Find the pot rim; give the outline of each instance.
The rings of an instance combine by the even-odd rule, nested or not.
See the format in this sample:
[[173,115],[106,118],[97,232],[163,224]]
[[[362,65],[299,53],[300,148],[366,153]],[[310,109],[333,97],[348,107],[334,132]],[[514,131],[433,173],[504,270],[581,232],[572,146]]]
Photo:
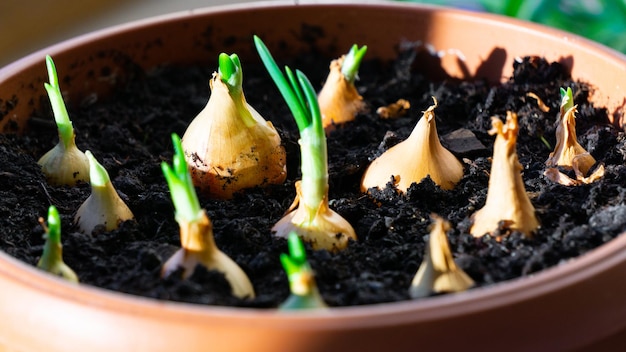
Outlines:
[[[324,321],[327,327],[337,329],[346,328],[341,322],[350,321],[350,327],[378,326],[390,323],[399,324],[406,321],[442,320],[449,316],[467,315],[477,311],[502,307],[515,302],[530,300],[547,292],[560,290],[591,278],[596,274],[626,261],[626,237],[623,233],[611,241],[575,258],[531,275],[469,290],[461,293],[444,295],[422,299],[360,306],[338,307],[322,311],[280,312],[274,309],[210,306],[161,300],[131,295],[87,285],[76,285],[48,274],[3,252],[0,252],[0,274],[21,285],[44,291],[48,294],[77,304],[130,314],[139,311],[145,316],[156,316],[164,311],[201,319],[213,319],[220,316],[249,320],[245,323],[267,324],[268,322],[289,324],[300,321]],[[164,22],[176,21],[182,18],[244,10],[294,6],[339,5],[376,6],[419,9],[432,12],[442,11],[454,16],[470,17],[476,21],[497,22],[500,26],[525,27],[528,32],[537,35],[562,38],[587,51],[595,51],[615,62],[626,63],[626,55],[593,41],[565,31],[529,22],[497,15],[430,5],[372,0],[361,1],[339,0],[324,1],[314,0],[270,0],[251,3],[230,4],[182,11],[129,22],[81,35],[37,51],[0,69],[0,83],[29,67],[40,64],[43,56],[49,54],[53,56],[60,51],[79,46],[94,39]]]

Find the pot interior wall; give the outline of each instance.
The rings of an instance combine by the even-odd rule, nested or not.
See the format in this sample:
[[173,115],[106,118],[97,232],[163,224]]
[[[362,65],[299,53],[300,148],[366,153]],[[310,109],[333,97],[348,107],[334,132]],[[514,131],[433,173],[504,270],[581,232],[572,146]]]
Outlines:
[[260,35],[278,59],[315,50],[331,57],[341,54],[354,43],[368,46],[368,57],[392,59],[402,43],[412,43],[425,50],[417,63],[434,78],[452,77],[462,79],[485,78],[494,83],[511,75],[513,58],[525,55],[545,56],[549,61],[558,61],[571,68],[573,77],[594,83],[596,89],[592,98],[597,105],[605,105],[616,122],[623,127],[623,99],[626,70],[620,61],[605,61],[604,65],[589,65],[600,53],[609,50],[599,46],[590,49],[576,43],[580,38],[553,30],[562,36],[556,37],[536,33],[538,26],[514,27],[518,22],[496,22],[491,16],[454,11],[439,13],[416,7],[412,8],[375,4],[363,5],[356,12],[352,4],[267,6],[249,11],[243,6],[234,11],[207,10],[181,14],[158,23],[146,22],[130,36],[126,35],[130,27],[118,28],[113,35],[104,38],[94,33],[29,56],[26,65],[8,66],[0,72],[0,83],[3,87],[0,97],[0,128],[4,131],[22,131],[29,117],[46,102],[43,82],[47,81],[43,55],[50,54],[55,60],[68,104],[78,104],[85,99],[100,99],[118,85],[132,78],[138,70],[148,70],[158,65],[196,63],[215,66],[219,52],[238,53],[242,61],[259,60],[252,43],[253,34]]

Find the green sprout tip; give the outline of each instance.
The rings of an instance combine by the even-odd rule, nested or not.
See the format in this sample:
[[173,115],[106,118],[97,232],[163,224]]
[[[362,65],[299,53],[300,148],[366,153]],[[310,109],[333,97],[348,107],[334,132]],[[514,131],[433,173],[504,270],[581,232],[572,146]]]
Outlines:
[[219,61],[218,72],[221,76],[221,80],[229,86],[229,90],[242,91],[242,73],[241,64],[237,54],[228,55],[224,53],[220,53],[218,61]]
[[357,45],[353,43],[353,45],[347,55],[346,55],[342,64],[342,68],[341,72],[348,81],[352,83],[358,78],[358,71],[363,58],[367,50],[367,46],[363,46],[359,49]]
[[88,149],[85,153],[89,161],[90,169],[90,184],[95,187],[104,187],[110,180],[108,173],[105,168],[101,165]]
[[279,307],[283,310],[293,310],[319,308],[325,308],[326,306],[316,286],[314,278],[313,272],[306,258],[306,251],[303,243],[295,232],[291,232],[287,238],[288,244],[289,254],[282,253],[280,259],[289,281],[291,294],[287,300]]
[[287,78],[283,74],[273,58],[269,50],[259,37],[255,35],[254,39],[257,50],[270,75],[276,84],[292,113],[301,132],[308,127],[313,125],[323,130],[321,123],[321,115],[317,101],[316,94],[309,80],[303,73],[298,70],[296,71],[297,79],[293,72],[289,67],[285,67]]
[[42,217],[39,221],[45,232],[44,238],[46,239],[44,246],[43,253],[37,264],[37,267],[53,274],[58,275],[72,282],[78,282],[78,277],[72,269],[64,263],[62,256],[61,231],[61,220],[57,208],[52,205],[48,208],[47,223],[47,227]]
[[572,89],[569,87],[566,88],[568,89],[560,88],[561,102],[560,106],[561,108],[561,113],[563,114],[567,111],[574,106]]
[[185,159],[180,137],[175,133],[171,135],[174,151],[172,166],[163,161],[161,164],[162,170],[167,181],[171,194],[172,199],[176,210],[176,216],[181,218],[189,222],[193,222],[201,217],[202,212]]
[[54,116],[62,143],[67,147],[73,141],[74,133],[73,127],[71,122],[60,90],[58,78],[55,65],[51,56],[47,55],[46,58],[46,65],[50,83],[44,83],[44,86],[48,94],[53,111]]
[[288,238],[288,244],[289,254],[282,253],[280,257],[281,262],[287,274],[290,278],[294,275],[310,269],[307,261],[305,248],[303,243],[300,239],[295,232],[291,232]]

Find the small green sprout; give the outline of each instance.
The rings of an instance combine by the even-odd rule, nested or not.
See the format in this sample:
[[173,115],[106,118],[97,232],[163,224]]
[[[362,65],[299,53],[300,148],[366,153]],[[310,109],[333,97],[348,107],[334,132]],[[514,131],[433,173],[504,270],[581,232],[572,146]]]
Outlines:
[[[555,131],[556,137],[556,141],[554,149],[550,154],[545,163],[547,167],[543,174],[549,179],[554,182],[569,186],[573,186],[592,183],[604,176],[604,165],[600,163],[592,173],[591,171],[596,162],[595,158],[578,143],[577,139],[575,115],[577,111],[577,106],[573,104],[573,96],[571,88],[560,88],[561,101],[560,110]],[[558,167],[568,170],[573,170],[575,174],[575,179],[571,178],[567,175],[558,170]]]
[[277,237],[287,238],[293,230],[305,241],[310,243],[314,249],[325,249],[331,251],[341,250],[346,247],[350,239],[356,240],[356,235],[351,225],[341,216],[328,207],[328,173],[326,137],[321,121],[321,116],[315,93],[309,79],[298,69],[295,76],[289,67],[285,67],[287,79],[278,67],[271,54],[261,39],[255,36],[255,45],[264,64],[293,114],[300,133],[301,165],[302,179],[296,185],[296,198],[288,214],[283,217],[272,229]]
[[341,66],[341,71],[347,81],[353,84],[358,75],[358,71],[363,58],[367,50],[367,46],[363,46],[360,48],[354,43],[347,55],[345,57]]
[[187,278],[191,276],[197,265],[203,265],[209,270],[215,270],[223,273],[226,279],[230,283],[233,295],[242,298],[254,298],[255,294],[252,284],[243,270],[229,257],[217,248],[214,238],[212,224],[206,213],[200,206],[187,166],[180,138],[176,134],[172,134],[172,140],[174,148],[173,162],[171,166],[165,162],[160,165],[167,182],[175,209],[175,216],[180,228],[181,248],[173,256],[169,258],[163,266],[161,274],[165,278],[181,267],[183,270],[183,277]]
[[551,145],[550,144],[542,134],[540,137],[539,137],[541,141],[548,149],[552,149]]
[[50,56],[46,56],[46,62],[50,83],[43,83],[48,94],[51,104],[58,130],[59,140],[56,146],[41,157],[38,162],[49,183],[56,185],[74,185],[80,181],[87,182],[89,179],[89,163],[84,153],[78,149],[75,143],[75,133],[66,108],[60,89],[56,69],[53,61]]
[[211,95],[206,106],[191,122],[182,138],[182,143],[188,163],[191,167],[193,181],[202,193],[212,198],[225,199],[232,198],[234,194],[249,188],[283,183],[286,177],[286,153],[278,133],[271,123],[267,121],[251,106],[247,103],[242,88],[243,77],[241,64],[237,55],[221,53],[219,57],[219,68],[210,81]]
[[322,116],[322,122],[324,129],[328,132],[332,130],[338,125],[354,120],[357,114],[365,109],[365,104],[363,99],[356,89],[354,83],[358,76],[358,69],[367,50],[367,45],[359,48],[355,43],[348,53],[340,58],[331,62],[329,74],[317,98]]
[[280,259],[289,281],[291,294],[287,299],[280,307],[281,310],[297,310],[304,309],[325,308],[327,307],[320,294],[315,283],[314,274],[306,258],[306,252],[303,243],[295,232],[291,232],[288,237],[288,242],[289,254],[281,254]]
[[90,167],[90,176],[91,194],[78,209],[75,218],[75,222],[83,233],[90,234],[99,226],[104,226],[105,231],[110,231],[118,228],[120,223],[124,221],[133,219],[134,216],[132,212],[118,194],[113,185],[105,168],[98,162],[90,151],[86,151],[85,153],[89,161]]
[[58,211],[55,206],[51,205],[48,210],[47,220],[48,224],[47,227],[43,218],[39,218],[39,222],[43,228],[45,232],[44,238],[45,242],[42,256],[38,262],[37,267],[51,273],[62,277],[72,282],[79,282],[78,278],[74,271],[63,262],[61,235],[61,221]]
[[569,86],[565,89],[561,87],[560,90],[561,101],[560,108],[560,113],[559,117],[564,116],[567,111],[573,107],[574,107],[572,90]]

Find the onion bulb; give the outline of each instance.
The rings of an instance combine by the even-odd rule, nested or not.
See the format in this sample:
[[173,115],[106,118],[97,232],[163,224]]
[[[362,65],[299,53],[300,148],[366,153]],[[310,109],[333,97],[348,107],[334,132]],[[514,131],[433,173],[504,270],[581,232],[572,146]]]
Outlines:
[[46,56],[46,62],[50,83],[44,83],[45,88],[49,97],[58,131],[59,141],[55,146],[41,157],[38,161],[47,180],[50,184],[57,185],[67,185],[72,186],[79,182],[89,182],[89,162],[84,153],[77,148],[75,141],[75,133],[65,105],[62,96],[54,63],[50,56]]
[[230,284],[233,295],[240,298],[255,298],[254,290],[250,281],[245,273],[233,260],[217,248],[214,239],[212,223],[203,209],[197,218],[192,221],[178,220],[180,230],[181,248],[174,253],[163,265],[161,273],[162,277],[167,277],[179,268],[183,268],[183,278],[189,278],[193,273],[197,265],[201,265],[205,267],[209,270],[215,270],[224,274],[225,278]]
[[162,277],[167,277],[180,268],[183,268],[183,278],[187,278],[192,275],[197,265],[203,265],[209,270],[215,270],[223,273],[226,279],[230,284],[233,295],[242,298],[251,298],[255,296],[253,287],[248,277],[238,265],[229,257],[217,248],[215,243],[212,224],[205,212],[200,206],[185,159],[180,139],[177,135],[173,133],[172,138],[175,153],[174,153],[172,166],[164,162],[160,165],[169,187],[176,212],[176,220],[179,224],[181,248],[163,264],[161,273]]
[[574,169],[575,172],[586,176],[592,166],[596,163],[596,159],[577,142],[575,115],[577,106],[573,106],[561,115],[556,130],[556,144],[553,152],[551,152],[546,162],[547,167],[554,167],[559,166],[570,170]]
[[526,192],[521,174],[522,166],[518,160],[516,145],[518,130],[517,114],[508,111],[505,125],[498,117],[492,117],[492,129],[488,132],[492,135],[496,134],[493,150],[493,155],[486,204],[479,210],[473,214],[473,224],[470,229],[470,233],[477,238],[489,233],[494,233],[504,223],[509,229],[519,231],[530,237],[540,224],[535,216],[535,210]]
[[43,218],[39,218],[39,222],[45,231],[45,241],[43,253],[37,264],[37,267],[48,272],[62,277],[72,282],[79,282],[78,277],[74,271],[63,261],[61,237],[61,221],[58,211],[55,206],[51,205],[48,210],[47,220],[48,224],[47,227]]
[[434,110],[437,106],[437,101],[433,96],[434,104],[426,110],[408,138],[389,149],[371,163],[364,173],[361,183],[361,190],[365,192],[371,187],[384,188],[393,177],[394,186],[401,192],[406,192],[413,182],[418,183],[428,176],[443,189],[450,190],[460,181],[464,173],[463,165],[459,162],[453,154],[442,146],[437,133]]
[[455,264],[446,233],[450,228],[450,224],[439,216],[432,215],[433,223],[430,230],[430,235],[424,258],[417,272],[412,281],[409,291],[411,297],[415,299],[428,296],[433,293],[441,293],[460,292],[466,290],[474,285],[474,281],[460,268]]
[[286,177],[286,154],[279,135],[271,123],[267,121],[252,107],[247,103],[242,90],[242,70],[237,54],[229,55],[222,53],[219,57],[219,68],[210,81],[211,93],[208,103],[189,125],[182,139],[183,146],[194,184],[203,193],[213,198],[222,199],[232,198],[235,193],[248,188],[283,183]]
[[133,219],[134,215],[118,194],[110,180],[108,173],[104,167],[98,162],[90,151],[85,152],[90,164],[90,176],[91,194],[78,209],[74,220],[81,232],[88,234],[92,233],[97,226],[104,226],[105,231],[110,231],[118,228],[120,223],[124,221]]
[[348,54],[343,56],[338,59],[331,61],[329,74],[317,98],[322,116],[322,123],[324,128],[327,132],[333,130],[337,126],[353,120],[358,113],[364,110],[365,106],[363,99],[355,87],[354,82],[357,77],[358,69],[368,46],[364,46],[359,49],[355,43],[351,48]]
[[335,251],[345,249],[350,239],[356,240],[356,234],[351,225],[337,213],[329,208],[328,197],[328,166],[327,143],[319,105],[317,101],[316,94],[310,82],[304,73],[296,69],[295,75],[289,67],[285,68],[287,79],[274,60],[266,46],[259,37],[254,36],[255,45],[264,64],[285,100],[291,111],[300,133],[301,168],[302,180],[296,183],[296,199],[286,215],[273,226],[272,230],[277,237],[288,238],[290,233],[295,232],[305,241],[311,243],[313,249],[325,249],[329,251]]
[[306,242],[310,243],[314,250],[325,249],[332,252],[345,249],[350,240],[357,240],[356,234],[350,223],[333,210],[329,208],[328,201],[328,192],[327,188],[321,195],[321,201],[314,202],[319,198],[313,194],[308,196],[312,201],[307,202],[302,187],[302,181],[296,182],[296,198],[293,203],[287,214],[272,227],[275,237],[287,238],[291,232],[295,232]]

